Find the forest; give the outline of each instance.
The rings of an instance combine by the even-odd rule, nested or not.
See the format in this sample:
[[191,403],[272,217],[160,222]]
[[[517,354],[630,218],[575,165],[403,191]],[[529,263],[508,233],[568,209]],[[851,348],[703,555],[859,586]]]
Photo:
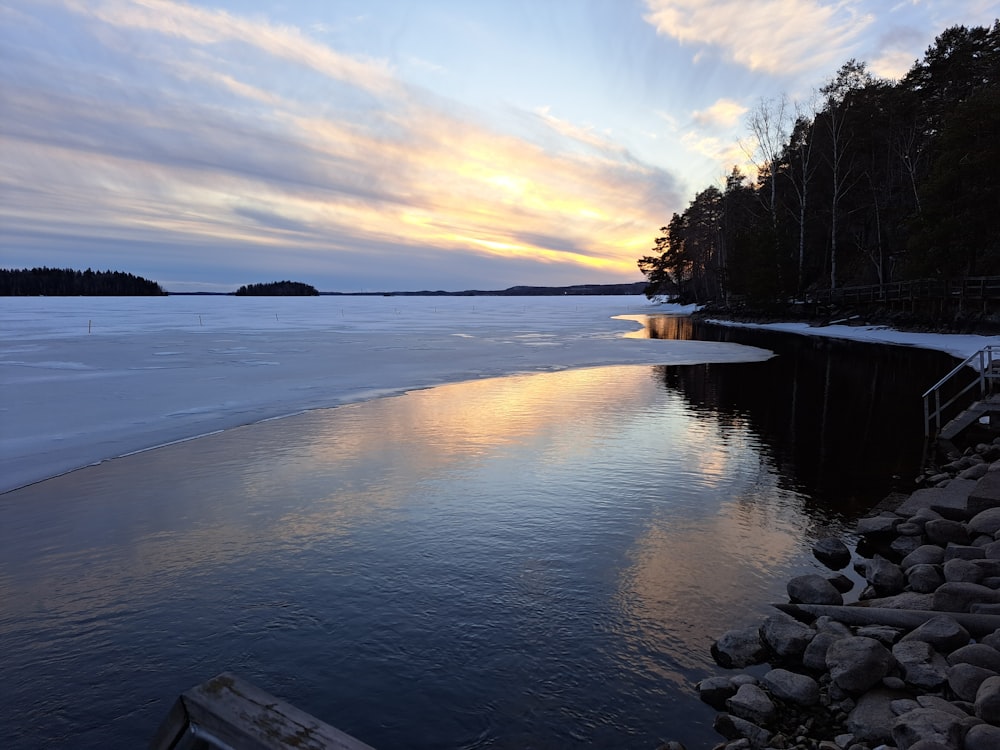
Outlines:
[[0,296],[159,296],[167,294],[156,282],[124,272],[63,269],[39,267],[30,269],[0,269]]
[[900,81],[876,78],[864,62],[849,60],[806,102],[792,102],[786,97],[762,101],[747,114],[745,151],[753,165],[753,179],[734,166],[721,187],[709,186],[697,193],[684,212],[674,213],[653,244],[652,254],[639,259],[648,298],[671,297],[685,302],[762,303],[803,299],[820,290],[921,279],[956,279],[1000,274],[1000,20],[990,28],[955,26],[944,31]]
[[316,296],[320,294],[312,285],[285,280],[276,282],[260,283],[241,286],[234,294],[238,296]]

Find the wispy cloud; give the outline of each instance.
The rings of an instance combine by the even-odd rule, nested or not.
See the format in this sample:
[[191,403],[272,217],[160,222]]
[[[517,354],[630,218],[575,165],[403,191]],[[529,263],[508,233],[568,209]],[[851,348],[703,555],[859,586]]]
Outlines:
[[[227,247],[227,263],[248,263],[265,251],[337,266],[351,259],[435,258],[445,264],[459,256],[538,262],[635,278],[635,258],[647,248],[651,230],[678,204],[678,188],[671,174],[636,159],[593,130],[538,112],[558,140],[544,145],[499,131],[444,101],[402,84],[384,62],[352,57],[326,47],[298,29],[162,0],[67,1],[71,14],[87,19],[88,43],[102,52],[84,71],[57,54],[33,55],[26,45],[18,47],[19,62],[0,75],[0,221],[8,238],[85,238],[158,247]],[[314,78],[275,74],[275,63],[307,69]]]
[[660,34],[689,45],[708,45],[718,49],[724,57],[751,70],[774,74],[785,74],[828,69],[842,61],[844,55],[873,21],[872,15],[859,11],[858,0],[838,0],[831,2],[816,0],[758,0],[752,4],[741,0],[646,0],[647,12],[645,18]]

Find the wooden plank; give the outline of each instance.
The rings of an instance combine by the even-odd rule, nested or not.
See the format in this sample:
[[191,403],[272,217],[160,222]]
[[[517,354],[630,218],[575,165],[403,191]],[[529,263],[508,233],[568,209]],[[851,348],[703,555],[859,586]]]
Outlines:
[[[187,718],[187,724],[194,729],[198,739],[209,747],[251,750],[373,750],[370,746],[284,701],[280,700],[233,674],[223,673],[181,694],[180,701]],[[162,743],[150,746],[151,750],[168,750],[183,737],[183,731],[164,744],[164,737],[170,730],[163,725],[176,726],[176,717],[172,708],[173,718],[168,717],[153,740]]]
[[774,604],[774,607],[798,619],[812,620],[821,616],[828,616],[835,620],[848,625],[884,625],[912,630],[935,617],[945,615],[954,619],[972,635],[978,637],[992,633],[1000,627],[1000,615],[962,613],[942,611],[895,609],[857,605],[840,605]]

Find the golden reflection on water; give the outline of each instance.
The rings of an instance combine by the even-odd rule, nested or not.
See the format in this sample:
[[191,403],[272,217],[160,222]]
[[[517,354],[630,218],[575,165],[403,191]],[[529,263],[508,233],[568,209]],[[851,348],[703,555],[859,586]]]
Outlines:
[[638,330],[626,333],[624,338],[674,340],[694,340],[693,329],[693,323],[690,317],[686,315],[668,314],[661,314],[647,315],[634,315],[616,316],[616,319],[632,320],[640,323],[644,326]]

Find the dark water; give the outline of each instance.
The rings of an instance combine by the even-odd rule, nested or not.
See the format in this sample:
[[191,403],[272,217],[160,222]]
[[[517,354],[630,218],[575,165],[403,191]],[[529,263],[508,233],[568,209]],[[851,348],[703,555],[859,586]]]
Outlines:
[[[0,685],[4,686],[0,747],[142,747],[179,692],[228,669],[379,748],[654,747],[660,739],[680,739],[693,748],[713,745],[712,711],[697,700],[691,683],[717,671],[707,654],[711,640],[725,629],[758,620],[782,594],[788,576],[816,568],[808,552],[812,538],[841,532],[891,486],[891,473],[912,476],[920,461],[919,392],[952,366],[951,358],[920,351],[771,335],[754,342],[780,352],[776,359],[750,365],[601,368],[464,383],[252,426],[120,459],[0,496]],[[746,332],[692,329],[676,321],[655,323],[661,335],[671,326],[680,337],[743,336]]]

